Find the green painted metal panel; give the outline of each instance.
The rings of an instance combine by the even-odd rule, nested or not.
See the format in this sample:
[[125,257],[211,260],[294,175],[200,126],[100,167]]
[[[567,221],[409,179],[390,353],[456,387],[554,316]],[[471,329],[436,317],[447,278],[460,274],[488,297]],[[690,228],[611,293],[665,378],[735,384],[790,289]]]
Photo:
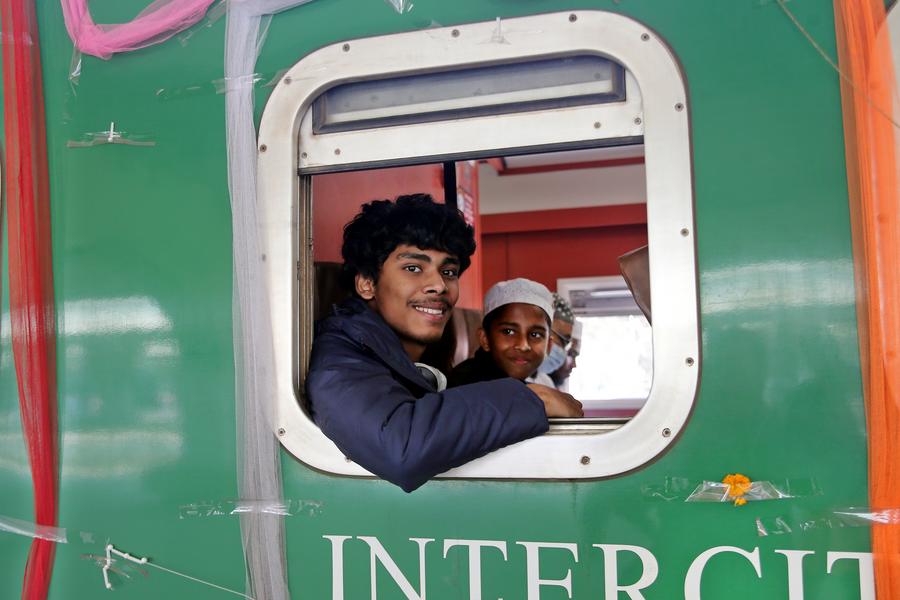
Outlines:
[[[868,551],[866,528],[828,528],[819,520],[835,507],[867,505],[866,461],[838,78],[773,2],[633,1],[528,2],[419,0],[402,16],[381,0],[319,0],[274,17],[259,61],[258,112],[270,91],[264,83],[317,47],[342,39],[568,9],[606,9],[636,18],[664,36],[679,58],[690,90],[703,357],[700,392],[690,423],[671,451],[635,473],[601,481],[565,482],[434,481],[409,496],[385,482],[334,477],[311,470],[284,453],[285,497],[311,503],[287,520],[289,576],[294,597],[321,598],[332,595],[331,545],[324,535],[376,536],[418,589],[418,548],[409,538],[435,538],[426,547],[428,595],[431,599],[468,597],[466,549],[453,549],[443,559],[443,539],[505,540],[509,559],[487,549],[482,560],[484,598],[526,598],[525,541],[576,543],[579,562],[562,550],[543,551],[539,574],[557,580],[573,569],[574,598],[603,597],[603,555],[592,543],[646,546],[660,562],[659,579],[645,592],[648,599],[680,598],[689,564],[704,550],[725,545],[760,551],[763,578],[740,556],[719,556],[703,574],[704,598],[787,598],[786,561],[774,549],[814,549],[804,566],[807,598],[845,600],[858,594],[857,568],[842,561],[826,576],[826,551]],[[60,524],[69,530],[70,543],[58,549],[51,598],[90,597],[104,593],[100,569],[85,554],[99,553],[108,539],[119,548],[227,587],[244,589],[240,534],[235,516],[179,518],[181,505],[235,498],[235,431],[231,327],[231,235],[225,164],[224,97],[216,92],[222,74],[224,20],[198,30],[184,43],[178,39],[106,61],[84,56],[78,83],[69,80],[72,51],[57,3],[39,5],[49,139],[56,290],[59,315],[59,406],[62,455]],[[736,507],[725,504],[688,504],[650,498],[647,490],[671,478],[714,479],[738,469],[758,479],[813,478],[822,495]],[[0,514],[25,519],[32,515],[29,470],[21,436],[6,316],[0,338]],[[154,570],[117,582],[117,598],[223,598],[226,593]],[[0,532],[0,597],[18,595],[29,540]],[[344,542],[345,598],[370,598],[369,551],[363,540]],[[151,137],[156,146],[70,148],[65,144],[114,121],[118,129]],[[836,53],[830,5],[798,0],[789,5],[827,52]],[[140,10],[142,1],[92,5],[97,22],[125,20]],[[819,526],[760,538],[756,518]],[[378,567],[378,598],[404,597],[382,567]],[[619,564],[622,583],[637,581],[640,565],[624,556]],[[3,254],[2,312],[8,316],[7,254]],[[541,598],[564,598],[562,587],[543,587]]]

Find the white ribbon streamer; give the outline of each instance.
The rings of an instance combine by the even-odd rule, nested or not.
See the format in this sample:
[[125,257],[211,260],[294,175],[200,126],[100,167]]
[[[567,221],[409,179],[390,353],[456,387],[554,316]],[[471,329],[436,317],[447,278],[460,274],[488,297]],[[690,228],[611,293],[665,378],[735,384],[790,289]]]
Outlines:
[[[269,316],[268,291],[262,276],[260,243],[256,207],[256,132],[253,109],[253,78],[256,60],[265,34],[261,27],[264,18],[274,13],[306,3],[311,0],[229,0],[226,29],[225,78],[231,83],[248,82],[244,85],[229,85],[226,90],[226,134],[229,188],[231,197],[233,233],[234,287],[233,313],[237,419],[238,427],[238,472],[240,497],[282,503],[282,484],[278,443],[272,429],[271,399],[275,394],[271,369],[274,362],[273,340]],[[282,516],[250,511],[240,516],[243,546],[247,570],[247,593],[259,600],[289,600],[285,561],[284,525]]]

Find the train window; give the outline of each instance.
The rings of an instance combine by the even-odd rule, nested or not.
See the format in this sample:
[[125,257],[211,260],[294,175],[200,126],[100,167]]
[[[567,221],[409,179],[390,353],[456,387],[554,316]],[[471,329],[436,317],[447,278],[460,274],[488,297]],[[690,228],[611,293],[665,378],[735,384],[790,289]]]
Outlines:
[[[672,53],[657,35],[627,17],[595,11],[527,16],[504,23],[504,43],[496,43],[498,23],[490,22],[341,42],[312,53],[290,68],[273,92],[260,124],[258,193],[263,212],[265,270],[275,341],[275,428],[286,450],[314,467],[340,474],[367,475],[362,468],[346,459],[312,422],[302,405],[313,318],[330,302],[315,291],[337,256],[327,242],[365,200],[425,190],[454,201],[479,223],[483,254],[480,268],[470,269],[475,292],[461,304],[476,311],[489,277],[530,276],[510,269],[502,276],[483,259],[489,250],[488,234],[511,239],[510,232],[497,231],[514,221],[526,229],[547,210],[584,210],[568,214],[568,228],[584,238],[584,214],[613,230],[631,227],[630,242],[603,251],[603,269],[586,273],[554,271],[552,277],[610,276],[609,265],[641,242],[650,246],[646,277],[659,301],[653,308],[653,326],[633,335],[650,339],[651,387],[625,394],[645,402],[635,415],[598,415],[551,423],[551,434],[496,451],[444,475],[452,477],[521,478],[576,478],[609,476],[641,466],[666,449],[684,427],[694,401],[700,365],[688,110],[685,84]],[[562,197],[571,185],[544,194],[551,207],[526,206],[530,200],[519,194],[515,211],[482,205],[465,177],[493,171],[496,181],[522,168],[576,179],[566,171],[574,156],[595,155],[636,168],[621,175],[641,180],[610,206],[566,206]],[[589,334],[608,338],[613,316],[589,302],[579,315]],[[551,84],[535,76],[534,90],[522,85],[521,69],[541,70],[566,72]],[[446,93],[428,96],[419,85],[433,74]],[[491,73],[491,88],[483,95],[471,93],[482,73]],[[607,290],[607,310],[624,296],[621,284],[614,294]],[[445,188],[448,165],[457,179],[454,190]],[[554,244],[550,235],[534,235],[534,244]],[[574,302],[579,289],[558,285]],[[610,158],[639,148],[639,165],[634,156]],[[393,88],[399,81],[411,86],[406,95]],[[622,205],[628,193],[647,199]],[[571,262],[584,261],[586,254],[573,251]],[[583,101],[571,102],[573,85]],[[349,202],[340,208],[329,194]],[[348,192],[356,186],[361,194],[354,200]],[[572,58],[567,72],[559,58]]]
[[580,55],[453,70],[341,84],[326,91],[313,104],[313,132],[341,131],[478,116],[486,116],[513,112],[623,101],[625,94],[624,68],[609,59],[594,55]]

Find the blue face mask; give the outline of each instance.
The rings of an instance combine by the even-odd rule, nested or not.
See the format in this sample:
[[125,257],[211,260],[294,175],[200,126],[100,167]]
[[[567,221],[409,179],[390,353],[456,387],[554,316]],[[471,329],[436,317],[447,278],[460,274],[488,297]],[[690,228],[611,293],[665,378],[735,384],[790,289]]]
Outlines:
[[564,365],[566,360],[566,353],[561,347],[556,344],[551,342],[550,346],[550,350],[541,364],[538,368],[538,371],[548,375],[554,372]]

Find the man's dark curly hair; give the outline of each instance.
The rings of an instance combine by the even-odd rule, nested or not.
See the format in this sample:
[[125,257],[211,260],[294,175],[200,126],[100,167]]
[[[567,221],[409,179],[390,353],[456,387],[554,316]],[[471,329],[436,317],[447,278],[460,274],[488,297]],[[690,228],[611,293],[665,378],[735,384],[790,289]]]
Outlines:
[[376,200],[363,205],[361,211],[344,227],[342,253],[343,259],[342,282],[348,290],[355,290],[354,280],[357,273],[377,281],[382,266],[389,255],[400,245],[410,245],[425,250],[438,250],[454,256],[460,263],[460,274],[467,269],[476,247],[473,228],[467,223],[458,209],[436,202],[429,194],[400,195],[395,201],[385,200]]

